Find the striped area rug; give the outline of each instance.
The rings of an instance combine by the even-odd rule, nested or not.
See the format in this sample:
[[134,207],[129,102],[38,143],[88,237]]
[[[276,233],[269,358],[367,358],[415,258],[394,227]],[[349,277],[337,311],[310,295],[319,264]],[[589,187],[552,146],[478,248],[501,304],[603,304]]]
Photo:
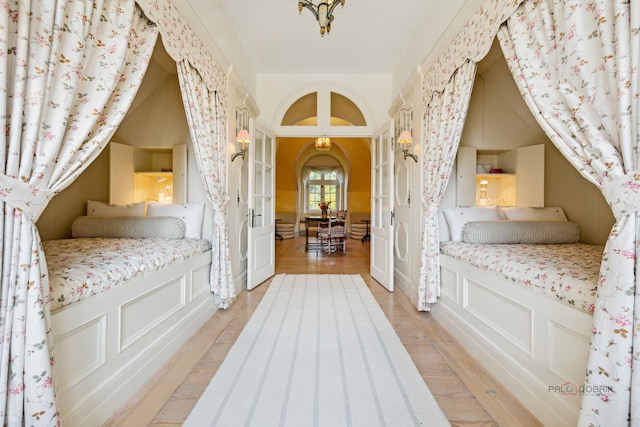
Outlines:
[[261,302],[183,426],[190,427],[216,426],[295,427],[318,426],[322,427],[359,426],[373,427],[448,426],[448,422],[424,382],[403,345],[361,277],[357,275],[283,275],[275,277]]

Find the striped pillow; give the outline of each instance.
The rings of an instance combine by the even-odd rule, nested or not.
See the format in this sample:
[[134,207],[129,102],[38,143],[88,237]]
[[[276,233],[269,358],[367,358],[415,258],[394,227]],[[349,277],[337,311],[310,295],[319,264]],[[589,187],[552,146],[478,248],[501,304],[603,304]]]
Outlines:
[[574,243],[578,242],[580,234],[579,227],[575,223],[568,221],[506,221],[485,221],[469,222],[464,225],[463,230],[463,242],[470,243],[545,244],[553,244]]
[[72,238],[157,238],[180,239],[185,237],[185,224],[182,219],[174,217],[155,217],[133,216],[107,217],[85,216],[80,216],[73,221],[72,228]]

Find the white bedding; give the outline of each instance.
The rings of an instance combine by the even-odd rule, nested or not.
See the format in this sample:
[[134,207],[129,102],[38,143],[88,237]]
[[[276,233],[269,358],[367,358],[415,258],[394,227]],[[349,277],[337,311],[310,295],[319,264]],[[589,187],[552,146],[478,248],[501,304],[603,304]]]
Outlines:
[[211,248],[210,241],[203,239],[174,239],[152,238],[126,239],[104,238],[75,238],[42,242],[46,258],[50,283],[51,311],[55,310],[91,295],[95,295],[120,284],[127,280],[161,268],[166,265],[179,262]]
[[495,272],[519,284],[554,297],[559,301],[577,308],[589,314],[593,314],[600,266],[604,247],[599,245],[575,244],[544,245],[524,244],[472,244],[460,242],[449,241],[441,243],[441,252],[456,259],[467,262],[479,268]]

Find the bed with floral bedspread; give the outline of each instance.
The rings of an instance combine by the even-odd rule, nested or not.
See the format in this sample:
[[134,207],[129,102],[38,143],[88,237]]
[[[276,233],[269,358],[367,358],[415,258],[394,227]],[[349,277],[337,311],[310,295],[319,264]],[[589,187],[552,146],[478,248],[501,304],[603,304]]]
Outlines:
[[441,243],[441,252],[458,260],[466,262],[481,269],[495,272],[512,281],[535,291],[550,295],[561,302],[575,307],[589,314],[593,313],[596,296],[599,271],[604,247],[599,245],[577,244],[479,244],[449,241]]
[[75,238],[58,240],[43,241],[49,275],[51,293],[50,294],[52,311],[81,300],[86,297],[98,294],[119,285],[132,278],[141,276],[149,272],[156,271],[169,264],[178,263],[195,255],[206,251],[211,248],[210,241],[203,239],[128,238]]

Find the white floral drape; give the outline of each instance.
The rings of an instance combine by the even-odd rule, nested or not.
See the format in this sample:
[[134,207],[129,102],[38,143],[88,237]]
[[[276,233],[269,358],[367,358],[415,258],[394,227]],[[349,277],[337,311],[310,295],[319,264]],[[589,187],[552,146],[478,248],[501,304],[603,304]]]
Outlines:
[[199,169],[209,200],[213,207],[212,265],[210,287],[217,299],[218,308],[228,308],[235,298],[235,291],[231,264],[227,223],[225,215],[226,207],[229,200],[226,194],[226,178],[227,174],[226,153],[226,115],[223,107],[219,102],[215,92],[210,92],[197,70],[190,65],[187,60],[178,61],[178,73],[183,101]]
[[146,70],[158,32],[145,18],[132,0],[105,0],[99,3],[82,1],[9,0],[0,3],[0,97],[3,110],[0,119],[4,143],[0,152],[0,222],[1,255],[2,259],[0,314],[0,417],[5,426],[56,425],[60,423],[55,401],[53,377],[53,351],[50,332],[49,287],[45,260],[35,223],[53,195],[67,187],[89,165],[105,146],[131,104]]
[[587,2],[548,0],[524,2],[498,34],[508,63],[525,100],[541,126],[556,146],[582,175],[601,189],[617,220],[605,246],[594,318],[588,367],[579,426],[613,426],[640,425],[640,345],[636,342],[640,336],[639,276],[640,196],[640,2],[636,0],[596,0]]
[[[186,23],[174,5],[175,0],[136,0],[136,2],[152,22],[158,26],[165,49],[172,59],[178,63],[183,60],[187,60],[191,66],[195,68],[210,92],[215,92],[219,104],[223,106],[225,113],[228,103],[228,86],[227,73],[216,62],[201,41]],[[226,116],[219,116],[226,120]]]
[[166,51],[177,64],[183,101],[200,173],[213,208],[214,216],[212,241],[213,247],[213,261],[210,286],[216,298],[216,303],[219,308],[228,308],[235,298],[235,292],[228,235],[228,223],[225,213],[228,197],[226,186],[228,157],[226,153],[227,141],[228,106],[228,86],[227,75],[215,61],[202,43],[186,24],[170,0],[135,0],[151,20],[158,25]]
[[468,60],[456,70],[442,92],[435,92],[426,109],[424,121],[424,140],[422,152],[423,172],[422,192],[421,197],[424,221],[423,228],[423,240],[420,272],[418,310],[429,311],[431,304],[436,302],[440,294],[441,283],[440,279],[438,214],[441,201],[449,181],[455,160],[469,104],[477,67],[475,62]]
[[[485,0],[478,12],[470,19],[446,50],[426,72],[422,80],[423,122],[424,134],[422,144],[423,191],[421,195],[423,224],[419,282],[418,287],[418,309],[428,311],[436,300],[440,292],[439,229],[437,218],[437,208],[441,202],[442,194],[449,180],[459,141],[460,135],[447,134],[447,130],[454,132],[461,132],[469,100],[462,93],[472,89],[472,81],[470,86],[463,88],[462,83],[465,75],[473,80],[475,74],[475,66],[467,63],[476,63],[486,56],[489,51],[499,27],[512,14],[523,0]],[[434,108],[444,95],[454,102],[462,102],[457,107],[449,106],[458,111],[460,115],[434,112],[428,113],[429,104],[433,103]],[[440,137],[440,131],[447,140],[448,146]],[[452,81],[452,76],[456,73],[460,74]],[[464,66],[465,71],[457,71]]]

